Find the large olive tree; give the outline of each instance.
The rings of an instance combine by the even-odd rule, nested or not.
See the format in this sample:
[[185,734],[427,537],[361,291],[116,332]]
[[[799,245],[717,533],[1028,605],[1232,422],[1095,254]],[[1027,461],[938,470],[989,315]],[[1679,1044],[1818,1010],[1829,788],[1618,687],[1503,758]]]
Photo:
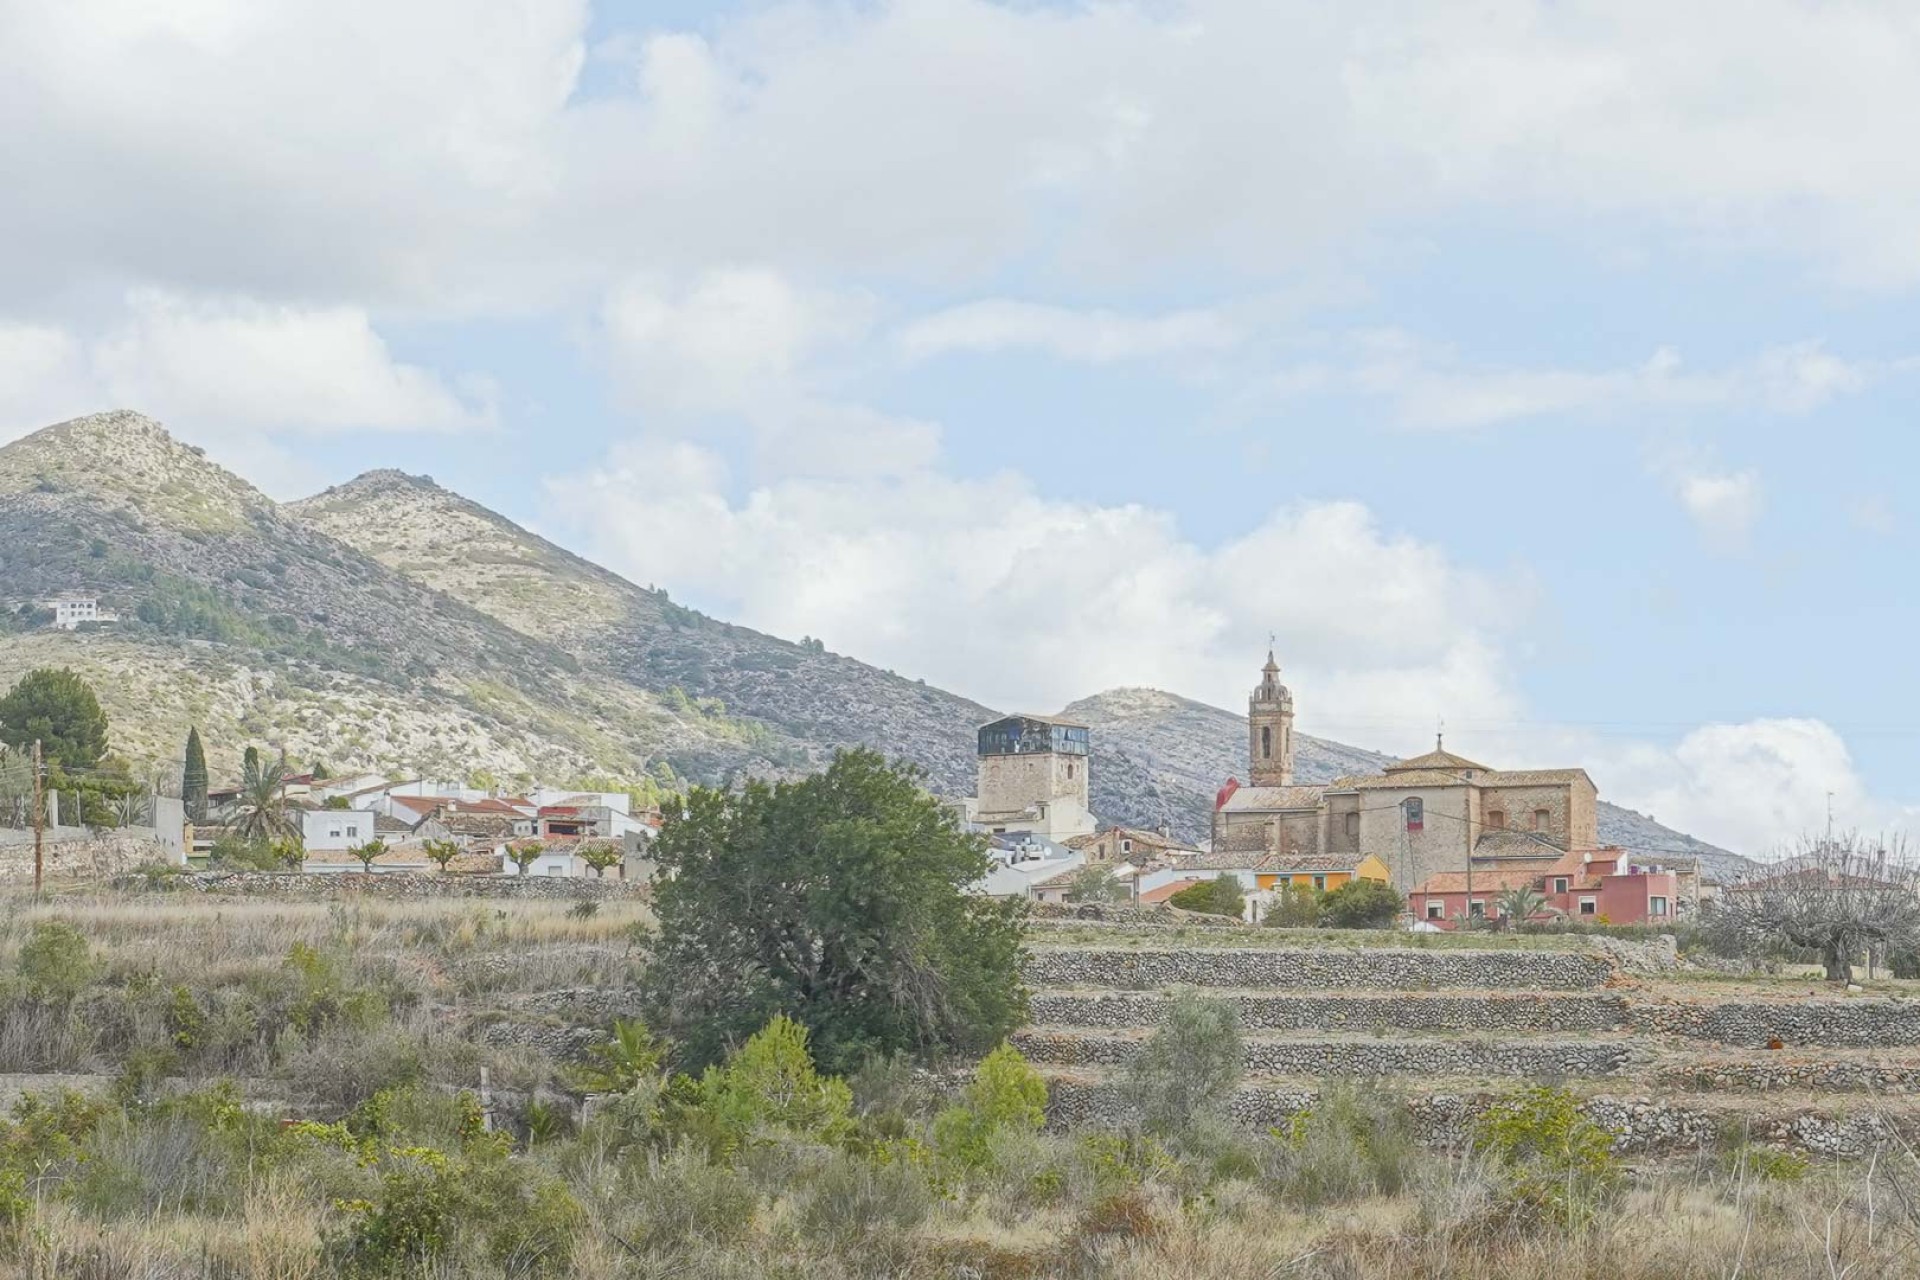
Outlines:
[[1852,964],[1872,953],[1909,952],[1920,946],[1920,879],[1903,843],[1884,844],[1851,833],[1818,839],[1803,838],[1788,857],[1725,889],[1707,915],[1707,922],[1724,944],[1756,955],[1778,950],[1781,944],[1817,954],[1830,981],[1846,982]]

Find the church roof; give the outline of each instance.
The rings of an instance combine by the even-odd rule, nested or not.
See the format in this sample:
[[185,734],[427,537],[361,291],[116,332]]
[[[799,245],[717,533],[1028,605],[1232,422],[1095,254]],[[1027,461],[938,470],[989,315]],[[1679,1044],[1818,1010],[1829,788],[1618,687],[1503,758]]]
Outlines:
[[1491,772],[1488,767],[1439,748],[1431,752],[1386,766],[1386,772],[1390,774],[1417,771],[1454,771]]
[[1303,810],[1318,808],[1326,788],[1318,786],[1299,785],[1283,787],[1240,787],[1230,796],[1221,809],[1228,812]]
[[1537,785],[1558,785],[1580,780],[1592,781],[1583,768],[1577,768],[1532,770],[1494,771],[1483,777],[1474,779],[1483,786],[1492,788]]

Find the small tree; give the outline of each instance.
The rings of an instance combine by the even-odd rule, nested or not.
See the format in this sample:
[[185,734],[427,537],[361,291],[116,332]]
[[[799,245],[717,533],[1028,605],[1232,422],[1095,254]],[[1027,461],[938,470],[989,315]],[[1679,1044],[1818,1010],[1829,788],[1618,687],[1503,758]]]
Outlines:
[[1243,919],[1245,912],[1245,897],[1238,878],[1231,874],[1222,874],[1212,879],[1200,882],[1176,893],[1168,899],[1170,905],[1189,911]]
[[1326,894],[1321,904],[1321,923],[1333,928],[1366,929],[1386,928],[1391,925],[1403,909],[1402,899],[1390,884],[1356,877]]
[[428,859],[435,864],[442,875],[446,875],[449,864],[459,854],[459,846],[453,840],[437,839],[429,839],[424,842],[424,850]]
[[107,750],[108,721],[92,688],[72,670],[43,668],[28,672],[0,701],[0,741],[24,751],[39,740],[44,761],[51,767],[77,771],[91,770],[100,763]]
[[1920,945],[1920,880],[1903,844],[1872,845],[1853,832],[1829,839],[1802,839],[1787,859],[1728,889],[1714,903],[1707,923],[1723,944],[1758,956],[1783,943],[1817,954],[1830,981],[1847,982],[1852,963],[1864,953],[1901,951]]
[[182,780],[182,800],[188,820],[196,824],[205,824],[207,820],[209,777],[205,752],[196,726],[189,731],[185,747]]
[[303,869],[306,855],[304,842],[296,837],[285,837],[270,842],[268,848],[275,861],[281,866],[289,870],[298,871]]
[[1312,927],[1320,923],[1323,894],[1306,885],[1296,885],[1289,881],[1277,885],[1272,899],[1265,909],[1261,924],[1274,928],[1301,928]]
[[233,829],[244,839],[265,845],[277,839],[298,837],[299,825],[290,812],[283,792],[289,775],[284,759],[263,764],[256,749],[249,747],[244,765],[241,791],[238,802],[239,816]]
[[1507,890],[1497,896],[1496,901],[1504,927],[1511,931],[1545,909],[1547,905],[1546,900],[1530,886],[1520,885]]
[[360,862],[365,872],[370,873],[374,862],[387,851],[387,846],[383,840],[375,839],[364,844],[348,848],[349,856]]
[[546,851],[546,845],[537,839],[516,844],[508,844],[506,848],[506,857],[517,869],[518,874],[523,877],[527,875],[534,862]]
[[1118,903],[1127,901],[1131,897],[1129,887],[1107,865],[1095,863],[1085,866],[1074,872],[1068,883],[1065,893],[1066,901],[1073,903]]
[[1191,1131],[1199,1122],[1222,1119],[1242,1077],[1243,1052],[1237,1012],[1230,1003],[1183,992],[1170,1002],[1164,1020],[1128,1067],[1125,1091],[1151,1133],[1176,1136]]
[[595,842],[584,846],[580,851],[580,856],[590,868],[594,870],[598,878],[604,878],[606,870],[619,864],[623,856],[622,852],[618,846],[603,842]]

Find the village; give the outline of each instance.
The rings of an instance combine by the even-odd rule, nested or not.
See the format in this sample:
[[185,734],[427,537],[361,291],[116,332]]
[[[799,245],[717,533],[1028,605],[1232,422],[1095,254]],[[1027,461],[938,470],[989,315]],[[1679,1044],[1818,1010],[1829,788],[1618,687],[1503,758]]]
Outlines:
[[[1294,778],[1294,699],[1271,652],[1248,701],[1248,782],[1228,777],[1216,795],[1206,847],[1177,840],[1167,833],[1101,824],[1089,806],[1089,774],[1099,763],[1087,727],[1044,716],[1011,715],[979,729],[977,795],[954,805],[961,822],[989,839],[994,865],[980,891],[1041,902],[1120,901],[1143,907],[1226,901],[1248,922],[1302,923],[1300,908],[1359,881],[1392,890],[1394,909],[1379,907],[1374,919],[1424,933],[1528,922],[1659,926],[1692,915],[1722,887],[1693,860],[1602,845],[1596,830],[1597,787],[1583,768],[1494,769],[1446,750],[1443,739],[1430,752],[1388,765],[1382,772],[1304,786]],[[1217,898],[1205,888],[1222,879],[1235,882],[1239,893]]]

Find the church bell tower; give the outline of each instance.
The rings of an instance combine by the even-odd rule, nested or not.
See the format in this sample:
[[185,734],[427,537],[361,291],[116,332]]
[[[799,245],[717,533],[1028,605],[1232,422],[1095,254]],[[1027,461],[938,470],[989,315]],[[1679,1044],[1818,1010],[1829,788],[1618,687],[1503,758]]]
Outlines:
[[1261,680],[1249,699],[1250,773],[1251,785],[1258,787],[1292,786],[1293,782],[1294,750],[1293,735],[1294,708],[1291,692],[1279,680],[1280,669],[1270,649]]

